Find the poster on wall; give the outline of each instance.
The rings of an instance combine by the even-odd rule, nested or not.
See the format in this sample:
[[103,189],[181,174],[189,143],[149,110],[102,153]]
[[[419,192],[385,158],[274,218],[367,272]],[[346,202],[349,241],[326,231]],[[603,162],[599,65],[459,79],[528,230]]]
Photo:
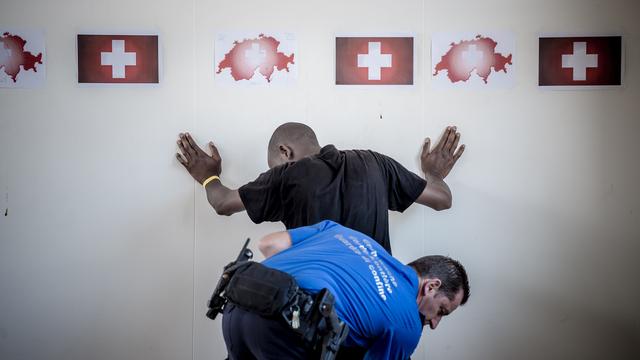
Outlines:
[[414,36],[380,35],[378,36],[336,36],[335,85],[414,85]]
[[16,30],[0,28],[0,88],[33,88],[43,86],[46,79],[45,68],[46,70],[45,39],[44,32],[37,30]]
[[508,32],[460,32],[456,33],[435,33],[432,39],[432,77],[431,81],[434,88],[466,88],[473,89],[510,88],[515,85],[515,35]]
[[158,84],[160,71],[159,52],[159,37],[155,34],[77,34],[78,84]]
[[616,87],[622,85],[623,54],[622,36],[550,36],[546,37],[539,37],[539,62],[538,85],[543,88],[558,89],[591,89],[605,87]]
[[296,40],[294,34],[290,33],[246,32],[226,32],[216,34],[214,57],[215,61],[215,82],[230,85],[261,85],[265,86],[276,85],[293,85],[297,79],[296,50]]

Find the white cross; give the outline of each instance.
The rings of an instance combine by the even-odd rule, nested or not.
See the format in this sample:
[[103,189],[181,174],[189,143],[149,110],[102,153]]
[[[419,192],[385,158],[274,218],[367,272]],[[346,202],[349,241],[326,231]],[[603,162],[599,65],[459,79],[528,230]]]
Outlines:
[[368,54],[358,54],[357,62],[358,61],[357,67],[368,67],[368,80],[381,80],[381,68],[386,67],[392,67],[392,54],[381,54],[381,42],[368,42]]
[[586,42],[573,42],[573,55],[562,55],[562,68],[573,68],[573,81],[582,81],[586,80],[586,68],[598,68],[598,54],[586,54]]
[[253,65],[257,65],[263,63],[266,58],[266,52],[264,49],[260,49],[260,48],[259,44],[253,43],[251,45],[251,49],[245,51],[244,57]]
[[106,66],[112,66],[112,78],[125,78],[125,66],[136,66],[136,52],[124,52],[125,44],[125,40],[112,40],[112,52],[101,52],[101,65]]
[[476,66],[483,58],[483,52],[478,50],[476,45],[468,45],[465,51],[462,52],[462,57],[464,62],[469,65],[473,65]]
[[5,60],[10,58],[12,54],[11,49],[7,48],[5,48],[4,44],[5,43],[0,41],[0,63],[1,63],[5,62]]

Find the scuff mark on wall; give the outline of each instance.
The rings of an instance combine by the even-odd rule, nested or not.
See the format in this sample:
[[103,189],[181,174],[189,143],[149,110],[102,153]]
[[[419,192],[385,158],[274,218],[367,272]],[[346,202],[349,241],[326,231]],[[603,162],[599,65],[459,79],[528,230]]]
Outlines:
[[5,209],[4,216],[7,217],[8,215],[9,194],[8,186],[6,186],[5,189],[4,201]]

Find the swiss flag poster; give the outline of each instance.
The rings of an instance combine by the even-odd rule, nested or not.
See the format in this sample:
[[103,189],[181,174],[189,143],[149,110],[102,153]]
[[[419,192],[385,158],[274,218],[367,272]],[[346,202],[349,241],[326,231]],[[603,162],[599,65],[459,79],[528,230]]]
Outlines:
[[414,37],[336,37],[336,85],[412,85],[414,73]]
[[622,36],[593,36],[591,37],[539,37],[539,86],[621,86],[622,74]]
[[78,83],[159,83],[158,35],[77,35],[78,57]]

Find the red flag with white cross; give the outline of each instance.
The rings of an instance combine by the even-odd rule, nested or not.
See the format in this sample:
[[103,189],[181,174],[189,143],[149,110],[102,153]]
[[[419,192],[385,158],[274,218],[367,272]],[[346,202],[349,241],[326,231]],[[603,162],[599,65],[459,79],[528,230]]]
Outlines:
[[336,84],[341,85],[413,85],[414,47],[414,37],[336,37]]
[[159,83],[158,35],[78,35],[77,39],[78,53],[78,83]]
[[539,37],[539,86],[619,86],[622,82],[622,36],[592,36],[590,37]]

